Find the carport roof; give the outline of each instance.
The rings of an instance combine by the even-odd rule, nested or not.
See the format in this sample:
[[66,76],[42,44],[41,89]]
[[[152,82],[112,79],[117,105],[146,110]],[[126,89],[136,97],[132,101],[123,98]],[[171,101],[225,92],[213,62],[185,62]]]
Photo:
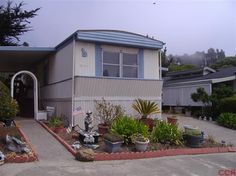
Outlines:
[[10,46],[0,46],[0,63],[1,61],[0,67],[0,71],[16,71],[29,68],[30,67],[32,67],[32,65],[37,63],[41,60],[42,60],[47,56],[52,53],[55,52],[55,48],[47,47],[30,47]]

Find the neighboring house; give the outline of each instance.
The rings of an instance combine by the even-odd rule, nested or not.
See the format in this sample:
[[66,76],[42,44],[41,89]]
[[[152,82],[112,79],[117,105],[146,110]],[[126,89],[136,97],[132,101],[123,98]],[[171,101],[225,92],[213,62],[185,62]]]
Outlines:
[[116,104],[120,104],[126,108],[127,113],[132,113],[131,106],[134,99],[139,98],[147,99],[157,102],[161,106],[161,101],[162,85],[160,63],[160,53],[164,43],[158,40],[134,33],[114,30],[78,30],[61,43],[54,48],[24,47],[0,47],[0,72],[8,72],[15,73],[21,70],[29,70],[35,74],[40,84],[39,95],[41,109],[47,106],[52,106],[56,108],[57,115],[64,115],[69,118],[70,123],[78,123],[78,118],[73,118],[72,112],[79,106],[85,111],[90,110],[94,111],[94,100],[100,100],[104,98]]
[[197,103],[192,101],[191,96],[192,93],[196,92],[197,88],[201,87],[205,89],[206,92],[210,95],[214,86],[220,83],[224,83],[230,86],[235,90],[236,90],[236,67],[223,68],[218,70],[214,70],[208,67],[204,67],[204,68],[175,72],[171,72],[166,75],[168,76],[164,78],[163,93],[163,105],[166,106],[199,106],[203,105],[199,102]]

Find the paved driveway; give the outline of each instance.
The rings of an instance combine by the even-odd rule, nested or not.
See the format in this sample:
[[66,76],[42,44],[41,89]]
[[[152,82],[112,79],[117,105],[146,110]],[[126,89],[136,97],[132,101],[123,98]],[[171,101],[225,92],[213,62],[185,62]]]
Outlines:
[[222,154],[191,156],[183,156],[169,157],[148,159],[134,160],[108,161],[104,161],[89,163],[84,163],[73,160],[57,161],[42,161],[33,163],[23,164],[6,164],[0,167],[0,175],[3,176],[71,176],[137,176],[218,176],[218,172],[225,172],[225,170],[236,171],[236,154],[232,153],[225,153],[227,154]]
[[[214,137],[217,141],[221,142],[221,140],[227,141],[225,142],[227,143],[231,143],[235,145],[236,147],[236,130],[232,130],[218,125],[214,122],[205,121],[196,119],[196,118],[181,116],[182,115],[177,115],[179,126],[181,128],[183,128],[184,125],[190,125],[198,127],[200,130],[204,131],[206,135],[210,135]],[[165,118],[171,115],[165,114],[164,113],[162,117]]]

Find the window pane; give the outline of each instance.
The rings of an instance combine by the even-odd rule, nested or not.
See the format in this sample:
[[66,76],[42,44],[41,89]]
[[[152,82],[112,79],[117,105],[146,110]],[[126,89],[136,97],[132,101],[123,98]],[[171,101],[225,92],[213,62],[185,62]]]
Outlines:
[[124,53],[123,56],[123,64],[126,65],[138,65],[137,58],[137,54],[132,54]]
[[103,52],[103,63],[114,64],[119,64],[119,53],[109,52]]
[[123,77],[133,78],[137,78],[138,76],[138,71],[137,67],[123,66]]
[[119,66],[109,65],[103,65],[103,76],[115,77],[119,77]]

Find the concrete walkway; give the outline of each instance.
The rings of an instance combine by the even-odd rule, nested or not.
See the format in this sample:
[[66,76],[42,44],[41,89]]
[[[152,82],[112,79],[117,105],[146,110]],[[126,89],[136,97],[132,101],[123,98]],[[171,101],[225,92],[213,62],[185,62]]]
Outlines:
[[[192,117],[186,117],[182,115],[177,115],[179,126],[181,128],[183,128],[184,125],[190,125],[198,127],[201,130],[206,134],[206,138],[207,136],[208,135],[213,136],[216,141],[221,142],[222,140],[226,141],[227,144],[230,143],[236,146],[236,130],[229,129],[218,125],[217,126],[216,122],[212,122],[200,120],[197,119]],[[170,116],[170,114],[163,114],[162,117],[163,118],[165,119],[167,116]]]
[[73,156],[49,133],[39,124],[35,121],[31,119],[19,119],[21,120],[17,120],[21,128],[28,138],[30,142],[35,149],[38,154],[40,162],[41,161],[60,161],[73,160]]

